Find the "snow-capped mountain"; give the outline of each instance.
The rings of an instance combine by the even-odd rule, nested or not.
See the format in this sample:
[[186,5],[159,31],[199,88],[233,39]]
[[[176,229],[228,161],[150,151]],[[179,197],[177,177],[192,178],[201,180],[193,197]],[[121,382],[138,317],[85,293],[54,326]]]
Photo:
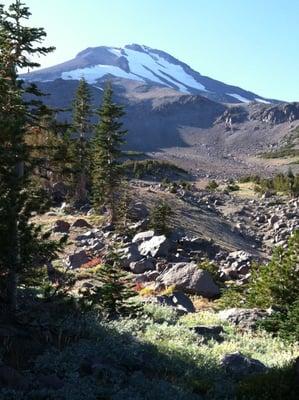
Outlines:
[[64,63],[48,68],[39,70],[23,75],[24,79],[37,82],[52,82],[58,79],[67,80],[78,80],[83,76],[88,83],[98,89],[102,89],[104,81],[108,79],[116,79],[123,82],[134,81],[145,86],[155,86],[168,88],[186,94],[197,94],[215,101],[225,103],[248,103],[253,101],[263,103],[271,103],[272,99],[266,99],[258,95],[235,86],[231,86],[202,75],[194,70],[186,64],[173,57],[166,52],[135,44],[120,48],[108,47],[104,46],[89,48],[81,52],[73,59]]

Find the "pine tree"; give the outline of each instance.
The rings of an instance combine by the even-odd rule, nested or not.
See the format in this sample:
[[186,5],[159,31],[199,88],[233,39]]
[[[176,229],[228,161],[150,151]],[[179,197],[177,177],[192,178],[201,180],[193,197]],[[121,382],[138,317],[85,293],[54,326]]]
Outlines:
[[30,222],[31,213],[36,205],[37,200],[30,191],[30,183],[35,165],[30,155],[29,147],[25,140],[28,127],[34,122],[33,112],[34,102],[24,103],[24,92],[37,93],[36,89],[33,85],[26,88],[18,76],[18,69],[40,66],[35,62],[31,61],[31,57],[45,55],[54,49],[39,46],[46,34],[42,28],[30,28],[24,21],[30,17],[29,9],[17,0],[7,10],[0,6],[0,149],[0,252],[1,297],[6,304],[6,308],[11,314],[15,313],[17,306],[17,288],[34,268],[40,266],[56,254],[59,245],[48,240],[47,235],[43,235],[40,228]]
[[110,214],[110,222],[115,225],[117,217],[117,207],[120,196],[121,189],[120,185],[122,173],[122,169],[119,161],[121,154],[121,146],[124,142],[124,135],[128,132],[122,129],[122,124],[119,120],[124,114],[123,107],[114,103],[112,99],[113,95],[111,84],[109,83],[106,88],[104,94],[103,103],[98,113],[100,120],[96,127],[95,136],[92,145],[92,183],[93,203],[95,208],[99,210],[102,206],[106,206],[109,210]]
[[155,207],[151,210],[150,217],[150,221],[149,226],[153,229],[159,234],[161,234],[168,235],[170,231],[170,220],[172,213],[171,206],[170,208],[169,204],[164,201],[163,201],[153,206]]
[[73,164],[74,194],[75,203],[77,206],[84,205],[88,199],[88,184],[90,180],[90,152],[89,137],[93,128],[90,119],[92,114],[91,103],[91,96],[88,85],[84,78],[82,78],[79,83],[73,104],[73,117],[72,130],[76,137],[72,144],[71,149],[73,160]]
[[118,202],[116,210],[116,230],[124,234],[128,233],[128,225],[130,220],[132,216],[131,208],[132,200],[132,194],[130,191],[128,180],[122,179],[120,183],[121,191],[119,195]]

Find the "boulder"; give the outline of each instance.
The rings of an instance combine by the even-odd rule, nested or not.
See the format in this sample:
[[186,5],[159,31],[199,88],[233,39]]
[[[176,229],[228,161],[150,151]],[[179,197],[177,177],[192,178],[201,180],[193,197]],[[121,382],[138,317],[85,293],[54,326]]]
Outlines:
[[138,249],[141,255],[145,256],[160,257],[167,257],[169,253],[171,247],[171,243],[169,239],[167,239],[165,235],[161,235],[159,236],[154,236],[149,240],[147,240],[143,242],[139,245]]
[[273,225],[273,229],[276,231],[278,231],[279,230],[287,227],[286,223],[285,223],[282,221],[278,221],[279,222],[275,222]]
[[259,320],[264,319],[269,316],[269,312],[265,310],[257,309],[258,308],[252,309],[230,308],[231,309],[226,309],[219,312],[218,315],[219,318],[224,321],[227,321],[244,329],[255,329],[256,325]]
[[142,257],[138,249],[138,247],[136,244],[132,244],[128,246],[120,249],[118,251],[119,255],[120,253],[121,262],[124,267],[128,267],[132,262],[134,262],[138,261],[142,259]]
[[74,239],[77,241],[83,241],[95,238],[96,236],[95,232],[94,232],[90,230],[90,231],[85,232],[84,234],[79,235]]
[[93,227],[84,219],[81,218],[77,219],[77,220],[73,222],[72,227],[75,228],[89,228]]
[[68,264],[69,268],[74,269],[80,268],[83,264],[87,263],[90,259],[86,252],[83,250],[80,251],[75,253],[69,256],[67,264]]
[[221,360],[221,366],[225,369],[227,373],[231,374],[237,377],[241,377],[252,374],[258,374],[267,372],[267,367],[262,363],[258,360],[247,357],[243,355],[239,352],[234,353],[226,354]]
[[188,293],[200,295],[204,297],[211,298],[218,296],[220,292],[218,287],[215,283],[210,273],[197,267],[197,265],[193,263],[177,263],[173,264],[171,268],[163,271],[157,280],[160,284],[162,283],[165,287],[174,285],[177,288],[183,291]]
[[154,301],[160,304],[172,307],[176,309],[180,314],[192,313],[195,312],[195,308],[191,300],[185,294],[181,292],[176,291],[169,295],[157,296]]
[[258,215],[256,218],[256,222],[257,222],[262,224],[266,222],[266,216],[262,214],[263,215]]
[[105,224],[107,225],[102,226],[102,232],[106,233],[110,233],[115,231],[115,227],[114,224],[110,223]]
[[134,237],[132,241],[132,243],[139,243],[144,241],[147,240],[151,239],[155,234],[153,230],[150,230],[142,232],[136,234]]
[[275,214],[271,216],[268,221],[269,226],[273,226],[274,224],[280,220],[279,216]]
[[101,250],[105,247],[104,243],[98,240],[94,240],[90,247],[89,248],[90,251],[96,252]]
[[154,262],[150,259],[142,259],[144,260],[134,261],[136,262],[131,262],[129,266],[131,271],[136,274],[141,274],[145,272],[150,270],[154,270],[155,268]]
[[66,221],[62,220],[58,220],[54,223],[53,228],[53,232],[58,233],[68,233],[70,228],[70,224]]

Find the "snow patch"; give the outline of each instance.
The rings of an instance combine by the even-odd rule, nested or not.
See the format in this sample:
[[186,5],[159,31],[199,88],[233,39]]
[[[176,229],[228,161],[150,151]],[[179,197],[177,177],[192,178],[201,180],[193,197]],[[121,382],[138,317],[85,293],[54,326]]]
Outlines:
[[[165,80],[168,81],[168,86],[177,85],[177,86],[182,85],[181,89],[183,89],[186,93],[186,86],[192,88],[197,89],[202,91],[206,91],[205,87],[198,82],[179,65],[173,64],[156,54],[152,54],[150,51],[143,53],[126,48],[125,51],[131,73],[138,75],[155,82],[160,83],[165,85]],[[168,74],[172,78],[167,77]]]
[[61,78],[65,80],[80,80],[83,76],[89,84],[96,84],[97,80],[108,74],[118,77],[128,79],[138,80],[144,82],[143,79],[125,71],[118,67],[109,65],[100,65],[102,64],[91,67],[78,69],[70,71],[64,72],[61,74]]
[[271,104],[271,102],[260,98],[255,98],[255,101],[266,104]]
[[236,94],[227,93],[227,95],[235,98],[241,102],[248,103],[252,100],[250,100],[240,95]]

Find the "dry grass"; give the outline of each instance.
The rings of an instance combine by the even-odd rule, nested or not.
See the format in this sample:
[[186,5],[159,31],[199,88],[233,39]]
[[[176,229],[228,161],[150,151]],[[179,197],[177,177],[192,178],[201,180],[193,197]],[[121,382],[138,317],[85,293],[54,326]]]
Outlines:
[[240,190],[239,190],[233,193],[236,195],[243,198],[257,198],[257,195],[254,190],[255,184],[256,183],[251,182],[248,182],[244,183],[238,183]]

